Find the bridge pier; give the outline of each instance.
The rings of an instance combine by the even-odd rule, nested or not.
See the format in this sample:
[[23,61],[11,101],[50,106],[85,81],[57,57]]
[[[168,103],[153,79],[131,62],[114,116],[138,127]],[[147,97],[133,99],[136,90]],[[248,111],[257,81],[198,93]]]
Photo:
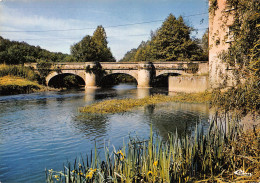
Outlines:
[[85,88],[95,88],[99,87],[97,85],[97,76],[98,78],[96,71],[100,66],[101,68],[100,63],[98,66],[98,63],[92,62],[88,62],[87,64],[86,62],[86,66],[85,81]]
[[151,86],[152,76],[153,78],[154,72],[153,74],[154,70],[154,65],[153,67],[152,63],[141,63],[139,64],[138,65],[138,86],[136,87],[141,88],[150,88]]
[[85,88],[97,88],[96,79],[96,75],[93,73],[86,73],[85,76]]

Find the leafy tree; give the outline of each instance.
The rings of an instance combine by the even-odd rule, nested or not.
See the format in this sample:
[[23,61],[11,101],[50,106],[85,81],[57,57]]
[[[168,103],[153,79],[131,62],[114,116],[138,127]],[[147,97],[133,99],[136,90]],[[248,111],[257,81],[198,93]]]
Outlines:
[[192,40],[191,41],[190,34],[191,28],[185,25],[185,24],[182,17],[181,16],[177,19],[171,14],[170,14],[161,27],[158,31],[157,34],[154,39],[154,45],[153,53],[155,54],[156,58],[156,59],[160,59],[168,61],[181,60],[197,60],[201,57],[202,51],[196,43]]
[[105,62],[103,61],[114,62],[115,60],[115,59],[112,54],[110,50],[110,48],[108,48],[108,45],[106,33],[104,28],[101,25],[97,27],[97,28],[93,34],[92,38],[95,43],[96,43],[97,47],[97,60],[94,61]]
[[97,52],[98,52],[96,43],[93,41],[91,36],[87,35],[79,42],[75,44],[71,47],[71,53],[76,59],[76,60],[80,62],[95,61],[97,60]]
[[134,48],[132,49],[125,54],[124,57],[118,62],[134,62],[134,57],[137,51],[138,50]]
[[202,44],[203,56],[203,60],[208,60],[209,45],[208,39],[209,35],[208,29],[207,29],[202,38]]
[[127,60],[140,61],[169,61],[184,60],[188,61],[195,60],[202,60],[200,59],[206,60],[205,55],[203,55],[202,49],[195,40],[190,39],[190,33],[192,29],[185,24],[183,18],[180,16],[177,20],[171,13],[163,23],[161,27],[155,31],[151,31],[151,35],[150,39],[146,42],[142,41],[142,42],[137,49],[134,54],[130,52],[121,60],[125,60],[127,57]]
[[11,41],[0,36],[0,65],[1,63],[10,64],[21,64],[29,62],[36,62],[38,59],[53,62],[63,62],[66,56],[68,56],[69,55],[58,52],[60,53],[54,53],[41,48],[39,46],[35,47],[28,44],[24,42]]
[[76,59],[77,60],[81,62],[93,61],[104,62],[110,62],[115,61],[114,57],[113,57],[111,52],[107,45],[108,44],[105,30],[102,26],[98,26],[94,33],[92,37],[88,35],[84,37],[81,41],[71,46],[71,53]]

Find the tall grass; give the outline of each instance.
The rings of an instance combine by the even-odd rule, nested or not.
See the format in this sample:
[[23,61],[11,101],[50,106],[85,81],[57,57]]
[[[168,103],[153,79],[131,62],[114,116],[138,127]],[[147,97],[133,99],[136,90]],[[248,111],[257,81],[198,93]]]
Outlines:
[[25,67],[18,65],[6,65],[2,64],[1,66],[0,64],[0,77],[6,76],[8,75],[17,76],[28,79],[29,80],[33,81],[37,79],[38,77],[36,73],[35,75],[35,73],[31,68]]
[[[259,149],[259,130],[254,129],[254,131],[247,133],[243,132],[242,128],[238,125],[238,119],[226,116],[222,118],[215,117],[211,121],[210,126],[207,132],[197,126],[193,136],[186,135],[184,138],[179,138],[177,134],[169,136],[169,140],[165,142],[160,139],[154,137],[151,129],[150,139],[146,141],[139,141],[131,137],[127,145],[123,144],[122,148],[111,152],[107,146],[104,150],[105,154],[105,158],[102,162],[98,157],[97,149],[85,160],[82,158],[78,160],[75,159],[74,165],[68,164],[63,171],[58,171],[50,170],[46,171],[46,182],[123,182],[127,183],[136,182],[192,182],[199,181],[212,182],[216,181],[221,182],[236,180],[243,181],[253,181],[259,179],[260,174]],[[239,177],[234,174],[234,171],[239,169],[250,174],[246,174]]]

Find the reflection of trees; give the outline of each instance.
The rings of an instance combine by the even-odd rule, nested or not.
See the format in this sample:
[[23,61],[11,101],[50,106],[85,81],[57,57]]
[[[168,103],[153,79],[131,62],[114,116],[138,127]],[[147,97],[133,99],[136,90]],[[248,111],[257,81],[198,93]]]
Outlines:
[[197,123],[202,122],[203,126],[207,125],[207,121],[209,116],[208,108],[208,104],[197,104],[177,103],[170,103],[166,104],[159,104],[146,106],[144,112],[153,126],[153,129],[157,131],[164,139],[168,139],[168,134],[171,133],[175,133],[177,129],[178,134],[183,135],[184,135],[186,130],[189,134],[190,133],[194,130]]

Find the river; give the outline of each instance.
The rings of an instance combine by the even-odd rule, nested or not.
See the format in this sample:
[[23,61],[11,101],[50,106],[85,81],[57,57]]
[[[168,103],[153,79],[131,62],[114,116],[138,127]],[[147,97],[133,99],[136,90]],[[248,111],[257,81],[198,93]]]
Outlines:
[[169,133],[175,133],[177,128],[178,134],[183,134],[185,130],[189,133],[193,133],[196,123],[201,122],[202,126],[208,127],[209,109],[207,104],[168,103],[152,105],[144,107],[140,107],[128,112],[116,114],[98,115],[83,115],[78,112],[78,108],[98,101],[119,98],[141,98],[156,93],[168,94],[167,90],[149,89],[138,89],[133,85],[121,84],[108,89],[89,89],[83,90],[55,91],[7,96],[0,96],[0,182],[5,183],[22,182],[26,183],[33,182],[45,182],[45,169],[63,170],[63,164],[69,161],[73,162],[76,157],[84,157],[93,150],[96,143],[102,159],[104,143],[114,145],[117,149],[121,147],[124,141],[127,142],[129,136],[137,136],[141,139],[148,139],[150,131],[151,123],[154,133],[166,140]]

